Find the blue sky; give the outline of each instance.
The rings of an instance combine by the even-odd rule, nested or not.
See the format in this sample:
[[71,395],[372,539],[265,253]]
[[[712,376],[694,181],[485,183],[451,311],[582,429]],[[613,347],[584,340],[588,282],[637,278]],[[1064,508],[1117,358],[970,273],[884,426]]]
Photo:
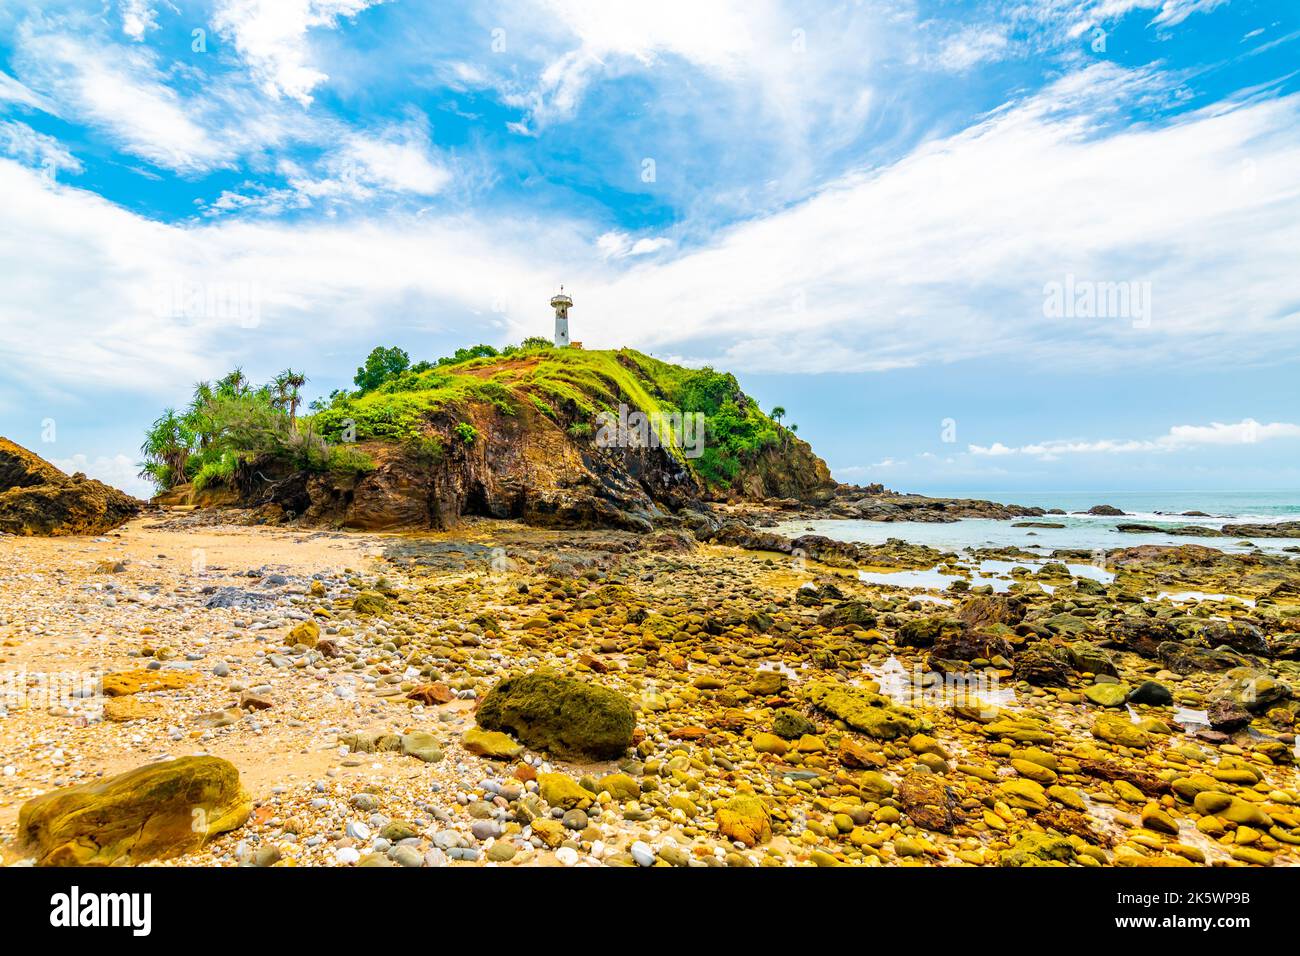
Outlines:
[[1300,489],[1300,14],[1291,0],[1023,0],[1018,3],[536,0],[439,4],[368,0],[5,0],[0,18],[0,431],[57,462],[143,493],[133,471],[142,432],[163,406],[183,403],[192,384],[240,365],[256,380],[290,366],[307,371],[309,397],[346,385],[365,352],[382,342],[430,359],[479,340],[499,345],[551,329],[546,301],[561,281],[574,294],[573,335],[591,347],[633,346],[668,359],[729,369],[766,405],[781,404],[842,480],[918,490]]

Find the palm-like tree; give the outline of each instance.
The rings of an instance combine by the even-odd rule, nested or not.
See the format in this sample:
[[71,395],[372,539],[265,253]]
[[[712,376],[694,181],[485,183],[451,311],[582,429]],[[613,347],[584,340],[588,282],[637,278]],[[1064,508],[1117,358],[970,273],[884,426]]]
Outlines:
[[770,413],[770,417],[776,421],[779,425],[787,413],[786,409],[782,406],[775,406]]
[[161,417],[153,423],[140,450],[145,458],[140,475],[155,480],[162,488],[169,488],[185,480],[186,463],[191,453],[194,435],[184,417],[177,414],[174,408],[168,408]]
[[296,411],[301,403],[301,388],[306,384],[308,380],[305,374],[287,368],[274,379],[274,387],[278,406],[282,408],[287,407],[291,425],[296,424]]

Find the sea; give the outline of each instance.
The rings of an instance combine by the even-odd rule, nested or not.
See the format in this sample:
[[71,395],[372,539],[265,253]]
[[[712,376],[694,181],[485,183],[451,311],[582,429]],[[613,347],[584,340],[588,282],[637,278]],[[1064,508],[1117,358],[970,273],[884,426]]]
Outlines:
[[[798,519],[782,523],[771,530],[792,537],[811,532],[842,541],[878,544],[892,538],[960,552],[975,548],[1014,546],[1046,555],[1055,549],[1084,549],[1097,552],[1148,544],[1200,544],[1226,551],[1298,552],[1300,538],[1213,538],[1155,533],[1122,533],[1115,529],[1121,523],[1218,526],[1228,523],[1261,524],[1300,520],[1300,492],[1217,492],[1195,491],[1142,492],[1090,492],[1024,493],[1020,492],[949,494],[944,497],[968,497],[1019,505],[1063,509],[1068,514],[1032,519],[963,519],[949,523],[911,522],[882,522],[852,519],[812,520]],[[1080,513],[1097,504],[1109,504],[1126,512],[1123,517],[1094,516]],[[1012,525],[1028,520],[1062,523],[1064,528],[1017,528]],[[1208,517],[1183,516],[1190,511],[1204,512]]]

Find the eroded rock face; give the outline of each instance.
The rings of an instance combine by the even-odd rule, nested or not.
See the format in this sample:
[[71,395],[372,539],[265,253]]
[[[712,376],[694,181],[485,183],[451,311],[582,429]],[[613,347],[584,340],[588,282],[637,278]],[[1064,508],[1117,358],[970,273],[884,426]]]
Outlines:
[[22,535],[46,535],[101,534],[124,523],[142,510],[143,503],[119,490],[79,473],[69,476],[28,450],[4,438],[0,438],[0,532]]
[[34,849],[38,864],[47,866],[118,865],[178,856],[201,848],[211,837],[243,825],[252,811],[251,799],[241,786],[237,769],[227,761],[213,757],[186,757],[141,767],[104,781],[55,790],[28,801],[20,810],[18,827],[20,838]]
[[610,689],[585,681],[543,672],[504,679],[485,696],[477,714],[478,723],[483,729],[508,733],[528,746],[570,759],[610,759],[622,755],[631,744],[636,722],[635,712],[626,697]]

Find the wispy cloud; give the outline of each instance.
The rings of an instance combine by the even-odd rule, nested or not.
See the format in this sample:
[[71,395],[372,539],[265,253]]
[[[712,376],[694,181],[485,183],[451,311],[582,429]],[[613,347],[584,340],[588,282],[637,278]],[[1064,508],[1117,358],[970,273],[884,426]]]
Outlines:
[[218,0],[214,12],[214,25],[218,31],[233,38],[235,47],[263,89],[272,96],[285,96],[305,106],[311,103],[314,89],[329,78],[324,71],[311,63],[310,32],[315,29],[332,29],[345,19],[353,17],[385,0]]
[[1232,424],[1214,422],[1206,425],[1175,425],[1165,434],[1151,439],[1051,440],[1018,446],[1009,446],[999,442],[984,446],[972,444],[968,446],[969,454],[981,457],[1002,457],[1019,455],[1050,460],[1065,455],[1090,454],[1123,454],[1182,451],[1210,446],[1246,445],[1267,441],[1287,439],[1300,439],[1300,424],[1277,422],[1264,424],[1248,419]]

